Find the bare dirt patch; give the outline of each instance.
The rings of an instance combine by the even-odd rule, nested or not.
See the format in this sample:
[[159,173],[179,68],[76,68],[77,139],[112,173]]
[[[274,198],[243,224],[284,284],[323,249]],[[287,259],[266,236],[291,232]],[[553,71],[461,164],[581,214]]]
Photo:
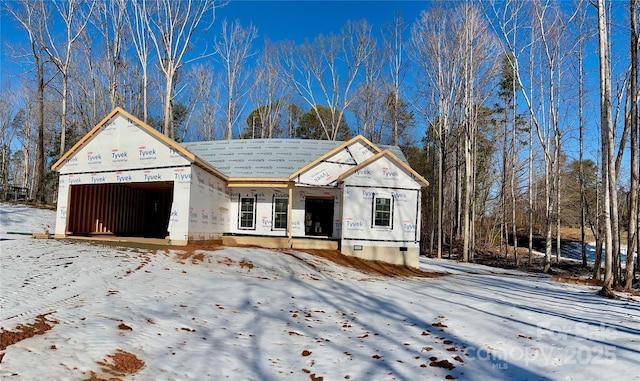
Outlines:
[[455,368],[455,364],[454,366],[452,363],[445,359],[439,361],[438,362],[436,358],[434,361],[433,359],[429,365],[432,367],[436,367],[443,368],[450,370]]
[[106,378],[102,378],[98,377],[96,373],[92,371],[89,378],[84,379],[83,381],[123,381],[119,378],[113,377]]
[[[146,364],[141,360],[131,353],[119,349],[113,354],[106,355],[108,359],[96,362],[101,366],[102,371],[117,377],[122,377],[136,373]],[[92,372],[92,378],[96,374]]]
[[444,273],[427,272],[416,268],[405,266],[391,264],[379,261],[368,260],[345,255],[336,250],[308,249],[297,249],[300,251],[329,260],[339,265],[355,269],[368,274],[387,277],[410,277],[433,278],[444,276]]
[[[204,261],[204,253],[200,252],[196,254],[195,250],[183,251],[181,250],[180,252],[175,255],[178,257],[178,262],[182,264],[186,264],[187,261],[189,261],[193,264],[197,264]],[[202,249],[198,249],[196,250],[200,250]]]
[[244,259],[243,260],[239,262],[239,264],[241,268],[245,268],[249,269],[249,270],[254,268],[254,264],[251,262]]
[[52,325],[59,323],[56,321],[47,319],[46,314],[37,316],[34,323],[18,325],[14,330],[5,330],[3,327],[0,331],[0,350],[4,350],[9,346],[26,339],[30,338],[34,336],[43,334],[54,327]]
[[255,266],[252,262],[245,259],[240,260],[242,261],[237,262],[232,259],[228,257],[223,257],[225,258],[218,259],[216,263],[223,264],[229,267],[233,266],[237,264],[240,268],[245,269],[249,271],[255,267]]

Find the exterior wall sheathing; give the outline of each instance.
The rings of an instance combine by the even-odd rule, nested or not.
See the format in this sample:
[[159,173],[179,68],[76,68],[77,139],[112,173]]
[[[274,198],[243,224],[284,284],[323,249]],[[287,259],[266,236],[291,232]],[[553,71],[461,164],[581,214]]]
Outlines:
[[[259,188],[233,187],[228,189],[230,197],[229,208],[230,223],[227,232],[233,235],[253,235],[275,237],[288,237],[287,229],[275,229],[273,223],[273,217],[274,197],[288,198],[288,188]],[[306,219],[305,210],[305,202],[307,198],[320,198],[334,201],[334,209],[326,212],[333,214],[333,224],[332,235],[326,238],[338,239],[340,235],[340,217],[341,203],[340,190],[336,188],[321,188],[297,187],[292,190],[292,202],[291,225],[293,239],[306,237],[305,228]],[[256,202],[255,224],[253,228],[241,228],[238,224],[240,200],[247,197],[254,198]]]
[[[419,251],[420,196],[422,187],[429,183],[387,151],[381,151],[363,138],[359,137],[308,164],[287,178],[283,177],[269,185],[227,182],[226,176],[208,164],[126,113],[115,111],[61,159],[55,235],[60,238],[70,234],[145,234],[148,227],[149,201],[164,212],[160,218],[167,225],[158,227],[156,235],[166,232],[172,244],[225,239],[229,242],[295,247],[340,248],[343,254],[358,257],[417,267]],[[373,221],[375,197],[392,199],[391,226],[376,226]],[[249,227],[240,227],[239,210],[241,199],[249,196],[255,200],[254,224]],[[274,201],[277,197],[287,199],[287,227],[274,227]],[[262,166],[263,157],[252,159]],[[228,148],[242,149],[240,144]],[[314,224],[310,230],[310,214]],[[266,169],[276,170],[266,165]]]

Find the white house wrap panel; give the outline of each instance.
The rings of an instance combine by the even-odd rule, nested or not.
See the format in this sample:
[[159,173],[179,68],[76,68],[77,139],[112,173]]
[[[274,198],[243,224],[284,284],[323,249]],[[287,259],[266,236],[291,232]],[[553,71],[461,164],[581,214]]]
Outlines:
[[113,120],[107,123],[88,140],[83,146],[67,159],[66,163],[58,170],[62,174],[72,173],[103,172],[148,168],[154,168],[185,165],[190,165],[189,161],[178,151],[168,146],[144,130],[137,124],[122,115],[117,115]]
[[369,147],[358,141],[352,144],[343,148],[334,154],[322,160],[315,165],[299,175],[295,180],[298,184],[303,185],[318,186],[335,185],[339,176],[346,171],[366,160],[372,157],[376,153]]
[[[419,240],[419,216],[415,214],[420,198],[420,189],[411,189],[379,188],[345,184],[344,191],[343,226],[342,238],[346,240],[355,240],[375,242],[383,242],[389,246],[404,246],[417,244]],[[389,226],[375,226],[375,207],[374,203],[376,198],[385,198],[391,201],[390,209],[391,219]]]
[[[230,197],[229,212],[232,221],[228,230],[230,234],[267,236],[278,237],[288,237],[287,225],[277,224],[277,200],[286,200],[288,209],[288,188],[257,188],[229,188]],[[330,238],[338,238],[340,229],[341,198],[339,189],[315,189],[306,187],[292,189],[292,202],[291,223],[292,237],[319,236],[326,236]],[[331,229],[326,225],[318,227],[313,220],[310,226],[309,221],[305,207],[308,199],[325,200],[332,204],[331,215]],[[243,200],[247,202],[253,202],[254,206],[252,213],[251,223],[242,226],[241,221],[243,213],[247,214],[248,210],[242,210]],[[289,214],[285,209],[287,222]]]
[[190,190],[188,213],[188,239],[197,241],[208,240],[221,239],[224,232],[228,231],[228,214],[229,196],[226,192],[226,189],[224,181],[201,169],[194,166],[191,173]]
[[[228,224],[226,185],[220,174],[192,154],[150,127],[120,109],[116,109],[84,137],[53,166],[61,173],[59,181],[58,212],[55,232],[57,237],[73,235],[131,236],[166,239],[175,244],[185,243],[189,240],[220,239]],[[195,209],[199,218],[193,219]]]

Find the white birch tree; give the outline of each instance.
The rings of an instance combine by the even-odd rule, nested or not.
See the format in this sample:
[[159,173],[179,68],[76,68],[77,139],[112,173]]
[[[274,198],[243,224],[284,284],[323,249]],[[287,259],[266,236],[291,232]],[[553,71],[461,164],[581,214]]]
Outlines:
[[385,54],[388,60],[389,79],[392,97],[391,104],[391,134],[392,138],[390,144],[397,145],[399,140],[400,111],[402,99],[402,86],[409,69],[409,63],[408,56],[404,53],[405,45],[404,31],[409,28],[401,14],[396,14],[392,23],[386,26],[383,33],[383,42]]
[[251,99],[253,104],[257,106],[250,115],[251,120],[246,123],[251,123],[251,127],[255,127],[255,119],[258,119],[260,131],[257,135],[254,130],[251,137],[270,138],[274,138],[276,134],[283,135],[285,131],[281,127],[286,124],[284,120],[284,112],[291,102],[291,92],[289,87],[285,83],[279,71],[277,52],[277,46],[273,43],[269,41],[265,41],[264,47],[254,71],[254,86],[250,94]]
[[215,21],[216,9],[222,5],[218,0],[183,0],[179,1],[167,0],[142,0],[147,2],[146,9],[148,13],[144,18],[164,79],[163,100],[163,133],[170,138],[174,138],[173,118],[173,102],[179,91],[177,73],[184,65],[210,55],[205,52],[199,52],[191,58],[187,54],[192,45],[194,36],[204,25],[208,29]]
[[59,43],[52,33],[50,23],[47,23],[45,28],[48,40],[45,50],[53,63],[54,63],[62,77],[61,101],[60,140],[60,155],[64,154],[65,150],[65,143],[68,114],[69,82],[69,73],[72,56],[73,45],[84,31],[90,20],[96,1],[91,1],[86,4],[79,0],[58,0],[52,2],[64,24],[65,39]]
[[638,216],[639,202],[638,198],[640,177],[640,169],[638,161],[638,150],[640,150],[640,143],[638,133],[638,119],[639,115],[638,104],[640,101],[640,94],[638,90],[638,50],[640,50],[640,45],[638,33],[638,0],[629,0],[630,38],[630,69],[629,90],[627,95],[627,99],[629,104],[629,114],[625,121],[629,123],[630,139],[630,189],[629,212],[629,226],[628,231],[626,260],[625,279],[624,287],[628,289],[632,287],[634,275],[634,253],[638,248]]
[[[371,33],[371,27],[366,21],[354,22],[348,21],[341,31],[339,35],[332,34],[328,36],[320,35],[312,41],[307,41],[297,46],[291,43],[284,43],[280,45],[279,53],[282,72],[287,81],[314,112],[321,125],[326,140],[336,140],[341,132],[340,127],[345,121],[345,113],[353,101],[353,92],[363,63],[372,53],[374,48]],[[331,111],[329,120],[322,115],[322,106]]]
[[147,9],[147,0],[131,0],[131,6],[125,8],[127,12],[127,23],[132,41],[139,61],[142,72],[141,85],[142,120],[147,124],[149,115],[148,108],[149,104],[148,95],[148,88],[149,78],[148,69],[151,50],[150,43],[150,36],[148,26],[148,19],[149,15]]
[[225,139],[231,139],[233,135],[233,127],[237,126],[239,117],[246,104],[248,99],[247,95],[251,89],[249,81],[251,71],[249,69],[247,65],[249,59],[255,54],[252,50],[253,41],[256,39],[258,31],[256,27],[251,24],[246,27],[241,26],[239,19],[231,23],[224,19],[221,25],[221,29],[220,38],[215,40],[216,54],[224,69],[223,74],[226,99],[226,108],[225,112],[226,126],[226,130]]
[[[601,166],[603,185],[603,220],[605,235],[605,259],[604,282],[601,293],[610,295],[613,282],[613,251],[612,210],[616,179],[614,157],[614,141],[611,96],[611,63],[609,54],[610,46],[608,31],[608,24],[606,0],[597,0],[596,6],[598,17],[598,49],[600,80],[600,113],[602,152],[602,162]],[[612,193],[612,183],[614,191]]]

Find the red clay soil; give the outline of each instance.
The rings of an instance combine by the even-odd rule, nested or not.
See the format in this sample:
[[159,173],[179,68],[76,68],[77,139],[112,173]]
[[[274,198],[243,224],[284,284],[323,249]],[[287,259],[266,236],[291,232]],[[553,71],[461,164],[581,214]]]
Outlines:
[[12,331],[8,331],[3,328],[0,331],[0,350],[4,350],[9,346],[26,339],[30,338],[34,336],[43,334],[53,328],[53,324],[57,324],[59,322],[52,320],[48,320],[45,315],[38,315],[35,322],[30,324],[20,324]]
[[96,363],[99,365],[103,366],[102,370],[117,376],[123,376],[137,372],[145,365],[144,361],[140,360],[134,354],[118,349],[115,354],[106,356],[111,359],[111,362],[104,361]]
[[134,354],[118,349],[115,354],[110,354],[106,356],[110,359],[96,362],[98,365],[102,366],[101,370],[106,373],[116,376],[105,379],[97,377],[96,373],[92,371],[90,377],[83,381],[121,381],[118,377],[122,377],[136,373],[145,365],[144,361],[137,358]]
[[[336,250],[306,249],[297,249],[295,250],[303,252],[329,260],[339,265],[359,270],[364,273],[376,276],[393,277],[410,277],[433,278],[447,275],[442,273],[430,272],[423,271],[419,269],[406,266],[389,264],[385,262],[361,259],[355,257],[347,256]],[[224,249],[229,247],[220,244],[212,243],[203,244],[191,243],[185,246],[164,246],[140,244],[136,243],[131,247],[143,248],[147,248],[154,254],[165,252],[169,250],[173,250],[177,251],[178,262],[185,264],[188,260],[195,264],[203,261],[204,257],[202,253],[196,253],[196,251],[215,251]],[[249,262],[244,263],[240,263],[240,267],[251,269],[254,265]],[[290,254],[289,250],[280,250],[286,254]],[[237,246],[246,248],[255,247],[256,246],[244,246]],[[117,243],[117,246],[122,246],[122,243]],[[228,265],[233,263],[224,263]]]
[[[379,261],[367,260],[344,255],[336,250],[304,249],[296,249],[300,251],[329,260],[339,265],[359,270],[370,275],[390,277],[413,277],[432,278],[446,275],[441,273],[428,272],[415,268],[398,265],[394,265]],[[203,260],[202,253],[196,254],[196,251],[217,251],[227,247],[219,244],[198,244],[196,243],[185,246],[175,247],[168,247],[160,249],[156,246],[154,249],[158,251],[172,249],[180,252],[178,255],[179,260],[183,263],[190,259],[194,264]],[[246,263],[240,263],[240,267],[251,269],[254,265],[248,262]],[[282,253],[288,253],[284,249]],[[254,247],[252,246],[241,246],[244,247]],[[226,263],[225,264],[230,265],[233,263]]]
[[433,278],[446,275],[442,273],[428,272],[415,268],[406,266],[389,264],[385,262],[369,260],[359,258],[345,255],[336,250],[304,249],[296,249],[299,251],[314,255],[331,261],[339,265],[355,269],[368,274],[377,276],[394,277],[410,277]]

